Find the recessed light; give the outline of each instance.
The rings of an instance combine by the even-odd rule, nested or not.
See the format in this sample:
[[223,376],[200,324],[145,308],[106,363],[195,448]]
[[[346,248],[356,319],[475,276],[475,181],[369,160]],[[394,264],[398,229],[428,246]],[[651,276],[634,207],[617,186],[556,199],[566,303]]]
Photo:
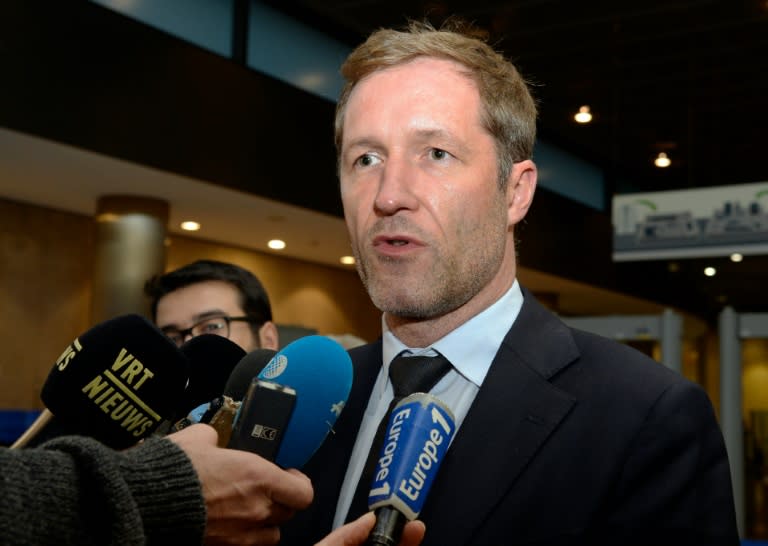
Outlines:
[[733,262],[741,262],[743,259],[743,255],[739,253],[734,253],[730,255],[730,260]]
[[709,277],[712,277],[716,275],[716,268],[709,266],[711,267],[706,267],[704,270],[704,274]]
[[661,168],[665,168],[671,166],[671,161],[667,154],[661,151],[655,159],[654,163],[657,167]]
[[347,265],[351,265],[355,264],[355,260],[353,256],[343,256],[339,259],[341,263]]
[[582,124],[589,123],[592,119],[592,115],[589,106],[585,105],[580,107],[578,111],[574,116],[575,121]]
[[180,224],[181,229],[187,231],[195,231],[200,230],[201,226],[198,222],[192,221],[185,221]]
[[281,250],[285,248],[286,247],[286,243],[282,240],[276,239],[272,239],[274,240],[270,240],[267,244],[269,248],[276,250]]
[[96,221],[101,223],[102,222],[106,223],[111,222],[116,222],[119,218],[118,214],[113,213],[105,212],[97,215],[96,217]]

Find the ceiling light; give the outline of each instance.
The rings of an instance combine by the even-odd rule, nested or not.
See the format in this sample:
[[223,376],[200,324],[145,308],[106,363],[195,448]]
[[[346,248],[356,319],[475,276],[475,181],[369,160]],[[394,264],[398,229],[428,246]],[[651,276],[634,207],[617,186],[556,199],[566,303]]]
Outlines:
[[267,244],[269,248],[276,250],[281,250],[285,248],[286,247],[286,243],[282,240],[276,239],[269,240]]
[[741,262],[743,259],[743,255],[739,253],[734,253],[730,255],[730,260],[733,262]]
[[592,119],[592,115],[590,111],[590,107],[586,105],[580,107],[578,112],[574,116],[575,121],[582,124],[589,123]]
[[115,222],[119,219],[118,215],[114,213],[105,212],[97,215],[96,217],[96,221],[101,223],[102,222],[104,223]]
[[201,226],[198,222],[192,221],[185,221],[180,224],[181,229],[187,231],[198,231],[201,227]]
[[704,274],[709,277],[712,277],[716,275],[716,270],[715,268],[710,266],[711,267],[706,267],[704,270]]
[[665,168],[671,165],[671,161],[665,152],[660,152],[656,158],[655,157],[654,163],[657,167],[661,168]]
[[340,262],[345,265],[352,265],[356,262],[353,256],[343,256],[340,258]]

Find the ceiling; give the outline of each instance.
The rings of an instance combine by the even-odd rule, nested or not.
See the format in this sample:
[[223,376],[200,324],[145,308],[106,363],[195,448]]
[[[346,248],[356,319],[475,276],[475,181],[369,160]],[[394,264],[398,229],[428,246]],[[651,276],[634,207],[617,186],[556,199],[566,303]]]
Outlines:
[[[487,31],[489,41],[515,63],[532,86],[540,107],[540,136],[604,168],[611,188],[618,192],[649,191],[753,182],[768,180],[768,163],[765,159],[765,138],[768,127],[768,0],[652,0],[623,2],[594,0],[577,2],[545,0],[492,1],[472,0],[445,1],[381,0],[276,0],[264,2],[353,46],[378,27],[402,27],[407,18],[427,19],[437,26],[450,15],[459,15]],[[581,105],[589,105],[595,118],[588,126],[576,124],[572,117]],[[651,160],[662,150],[673,160],[667,169],[654,168]]]

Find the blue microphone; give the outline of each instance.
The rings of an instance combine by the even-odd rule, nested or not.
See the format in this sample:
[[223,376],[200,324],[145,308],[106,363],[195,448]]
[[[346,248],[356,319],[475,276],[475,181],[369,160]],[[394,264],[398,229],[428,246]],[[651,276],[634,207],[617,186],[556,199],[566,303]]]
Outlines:
[[322,444],[338,418],[348,398],[352,382],[353,366],[347,351],[335,341],[320,334],[298,338],[278,352],[252,381],[236,417],[229,447],[254,451],[267,457],[283,468],[301,468]]
[[392,546],[398,544],[406,521],[415,520],[420,513],[443,458],[456,431],[454,415],[444,403],[432,395],[424,393],[414,393],[402,399],[391,411],[386,432],[375,471],[368,499],[369,508],[375,510],[377,520],[366,544]]

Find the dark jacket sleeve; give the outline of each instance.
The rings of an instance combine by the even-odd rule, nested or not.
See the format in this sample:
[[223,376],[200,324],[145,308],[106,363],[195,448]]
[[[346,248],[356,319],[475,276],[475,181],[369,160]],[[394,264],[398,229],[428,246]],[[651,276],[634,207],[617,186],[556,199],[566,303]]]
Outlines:
[[91,439],[72,436],[49,441],[38,448],[17,450],[0,449],[0,543],[7,545],[100,545],[201,544],[205,526],[205,507],[199,483],[190,461],[180,448],[167,439],[151,438],[139,445],[123,452],[114,451]]
[[674,383],[662,393],[650,409],[628,450],[622,473],[618,480],[606,519],[609,538],[598,543],[645,544],[650,539],[659,540],[659,529],[670,543],[721,546],[738,545],[732,495],[729,464],[724,443],[713,409],[705,392],[696,385],[683,381]]

